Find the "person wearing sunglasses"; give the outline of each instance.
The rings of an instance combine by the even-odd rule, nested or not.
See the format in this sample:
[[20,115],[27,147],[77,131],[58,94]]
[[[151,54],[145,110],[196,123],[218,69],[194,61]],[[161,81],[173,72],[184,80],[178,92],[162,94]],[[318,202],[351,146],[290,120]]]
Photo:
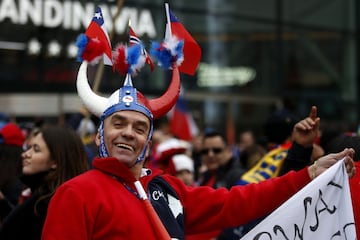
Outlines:
[[225,187],[229,189],[236,183],[245,170],[244,165],[243,167],[238,158],[234,155],[232,150],[230,146],[228,146],[226,141],[223,135],[215,130],[211,129],[206,131],[204,135],[202,144],[201,155],[202,162],[206,169],[203,175],[202,179],[199,184],[203,186],[210,186],[214,188]]

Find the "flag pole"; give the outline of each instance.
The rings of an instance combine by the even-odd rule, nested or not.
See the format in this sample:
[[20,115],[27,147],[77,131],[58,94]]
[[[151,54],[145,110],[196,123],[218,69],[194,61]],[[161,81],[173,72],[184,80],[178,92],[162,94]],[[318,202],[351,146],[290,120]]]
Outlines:
[[125,164],[121,163],[122,164],[119,164],[121,176],[120,177],[124,183],[128,182],[133,183],[135,187],[139,197],[145,206],[145,210],[147,215],[149,218],[151,224],[157,236],[156,240],[171,240],[170,236],[157,213],[153,207],[141,183],[133,174]]
[[169,8],[169,4],[167,3],[165,3],[165,9],[166,13],[167,25],[168,35],[164,37],[168,38],[166,37],[171,37],[172,35],[171,26],[170,17]]
[[129,43],[128,43],[130,47],[131,45],[131,40],[130,42],[131,38],[131,20],[129,17],[128,26],[128,31],[129,35],[128,38],[129,36],[128,40],[129,38]]

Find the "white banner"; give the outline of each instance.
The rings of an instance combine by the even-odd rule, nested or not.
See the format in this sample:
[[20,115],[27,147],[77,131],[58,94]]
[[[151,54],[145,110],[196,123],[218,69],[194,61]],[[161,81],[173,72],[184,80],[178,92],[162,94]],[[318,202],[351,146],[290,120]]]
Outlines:
[[352,240],[356,239],[356,235],[352,205],[347,173],[343,161],[340,161],[315,179],[287,201],[249,232],[240,240],[337,240]]

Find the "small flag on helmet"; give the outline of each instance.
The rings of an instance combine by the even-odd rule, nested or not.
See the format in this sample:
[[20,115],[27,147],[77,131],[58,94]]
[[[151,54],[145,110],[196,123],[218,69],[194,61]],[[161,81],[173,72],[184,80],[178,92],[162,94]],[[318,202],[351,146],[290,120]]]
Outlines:
[[129,38],[130,46],[137,45],[141,45],[142,47],[142,55],[145,56],[145,63],[148,64],[149,64],[151,72],[154,70],[154,64],[150,56],[147,52],[143,45],[141,40],[138,37],[134,31],[131,27],[129,27],[130,31]]
[[93,18],[85,32],[85,34],[81,34],[78,38],[77,43],[78,48],[79,46],[78,60],[82,62],[84,60],[91,62],[97,62],[99,58],[103,57],[104,64],[112,66],[112,50],[110,41],[109,37],[105,28],[103,15],[100,7],[96,7],[96,9]]
[[167,19],[167,23],[164,41],[161,43],[153,42],[151,48],[151,53],[157,60],[159,65],[164,68],[171,68],[174,62],[179,67],[179,71],[190,75],[194,75],[201,58],[201,48],[175,16],[170,10],[167,3],[165,3]]
[[179,67],[179,71],[190,75],[194,75],[201,58],[201,49],[197,42],[193,38],[190,34],[173,13],[168,7],[167,10],[168,20],[171,20],[167,23],[166,32],[166,39],[170,35],[174,35],[179,39],[183,39],[184,43],[183,51],[184,59],[183,63]]

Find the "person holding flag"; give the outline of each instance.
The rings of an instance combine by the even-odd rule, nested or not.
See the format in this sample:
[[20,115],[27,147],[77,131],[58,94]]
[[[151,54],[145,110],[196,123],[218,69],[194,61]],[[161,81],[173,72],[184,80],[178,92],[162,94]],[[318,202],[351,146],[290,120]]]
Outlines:
[[[210,231],[239,225],[269,213],[313,179],[340,160],[345,162],[350,178],[355,173],[352,157],[354,152],[351,148],[335,154],[330,154],[319,159],[316,164],[296,172],[291,172],[280,178],[269,180],[257,185],[238,186],[228,190],[222,188],[215,190],[208,187],[189,187],[174,176],[166,175],[156,169],[144,169],[144,161],[149,153],[153,131],[153,121],[166,114],[174,105],[179,95],[180,84],[179,64],[182,56],[181,40],[170,46],[167,41],[157,50],[168,55],[160,59],[162,66],[169,66],[172,73],[171,83],[163,95],[155,99],[148,99],[133,86],[131,78],[135,72],[141,53],[138,48],[129,47],[124,49],[126,58],[121,58],[122,54],[118,54],[114,64],[116,68],[118,61],[125,61],[129,68],[123,86],[118,89],[108,98],[99,96],[91,90],[87,77],[87,65],[93,58],[84,59],[79,69],[77,80],[77,91],[84,104],[92,113],[100,118],[100,124],[95,142],[99,148],[100,156],[94,159],[93,164],[94,168],[62,185],[56,192],[50,202],[42,236],[42,240],[105,239],[147,239],[151,240],[190,239]],[[276,197],[267,197],[277,191]],[[94,50],[85,48],[84,52]]]

